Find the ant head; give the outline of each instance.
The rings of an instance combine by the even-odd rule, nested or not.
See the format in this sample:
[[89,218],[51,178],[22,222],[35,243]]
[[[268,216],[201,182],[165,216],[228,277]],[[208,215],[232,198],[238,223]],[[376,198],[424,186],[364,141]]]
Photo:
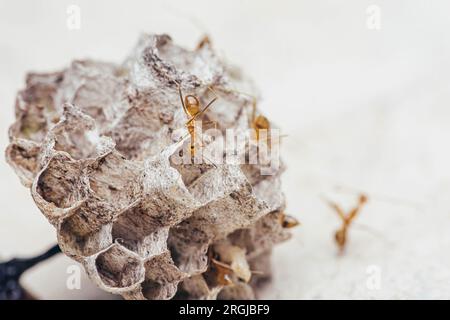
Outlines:
[[198,112],[199,112],[200,107],[200,103],[197,97],[193,95],[188,95],[186,96],[185,97],[185,103],[187,110],[192,114],[190,115],[194,115]]
[[254,123],[255,129],[259,130],[262,129],[268,129],[270,128],[270,124],[269,120],[265,117],[261,115],[259,115],[255,118]]
[[362,204],[365,204],[368,200],[367,196],[365,194],[361,194],[359,198],[359,202]]
[[283,228],[292,228],[297,226],[300,224],[298,220],[291,216],[287,215],[284,213],[282,213],[281,216],[281,224]]

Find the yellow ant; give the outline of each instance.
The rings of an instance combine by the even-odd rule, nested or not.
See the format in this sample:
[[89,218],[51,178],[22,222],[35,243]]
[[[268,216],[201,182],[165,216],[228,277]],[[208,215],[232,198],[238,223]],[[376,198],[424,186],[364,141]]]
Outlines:
[[341,254],[344,250],[347,242],[347,233],[350,225],[357,215],[361,210],[362,206],[368,201],[368,197],[364,194],[360,194],[357,205],[351,210],[350,210],[348,214],[345,214],[341,207],[335,203],[327,200],[327,202],[336,212],[341,219],[342,220],[342,224],[341,228],[336,231],[335,236],[335,240],[338,246]]
[[210,249],[208,252],[209,268],[208,266],[209,273],[208,278],[212,280],[214,284],[217,284],[223,286],[227,286],[237,284],[233,281],[234,275],[240,280],[249,283],[251,275],[264,275],[261,271],[249,270],[250,273],[247,278],[244,274],[237,274],[236,270],[230,265],[219,260],[219,256]]
[[[264,130],[269,131],[270,129],[270,122],[267,117],[266,117],[260,114],[258,116],[256,112],[257,108],[257,102],[255,97],[253,97],[252,110],[251,122],[250,123],[251,127],[255,130],[256,136],[256,140],[259,140],[260,136],[260,130]],[[267,138],[268,146],[269,144],[269,138]]]
[[[267,117],[266,117],[261,114],[257,114],[257,101],[256,97],[251,94],[250,94],[236,90],[230,89],[232,90],[227,90],[227,92],[233,92],[235,93],[244,95],[251,98],[252,100],[252,111],[251,116],[249,120],[249,124],[251,128],[255,131],[256,140],[258,141],[260,138],[260,130],[265,130],[268,132],[270,129],[270,122]],[[267,135],[267,145],[270,147],[269,135],[268,137]]]
[[[250,121],[250,125],[255,131],[256,136],[256,140],[259,140],[260,134],[260,130],[270,130],[270,123],[269,119],[261,114],[257,115],[257,101],[256,97],[250,94],[242,92],[235,90],[227,90],[229,91],[245,95],[252,98],[252,113]],[[199,50],[207,45],[211,45],[211,41],[208,35],[204,35],[201,39],[198,44],[196,50]],[[266,139],[269,140],[269,138]]]
[[190,136],[190,147],[191,157],[195,156],[195,137],[196,139],[195,133],[196,119],[201,115],[219,98],[213,89],[209,87],[208,88],[215,96],[201,111],[201,104],[198,97],[194,95],[187,95],[183,97],[182,91],[181,89],[181,85],[177,82],[179,94],[181,101],[183,109],[188,118],[186,125],[188,132]]
[[[270,122],[267,117],[261,114],[257,114],[257,102],[255,97],[252,97],[253,101],[252,106],[252,113],[250,121],[250,125],[253,130],[255,131],[256,141],[260,141],[260,131],[263,130],[266,132],[266,143],[269,149],[270,149],[272,145],[272,141],[270,133],[271,126]],[[287,135],[280,135],[276,137],[280,138],[279,139],[279,142],[281,142],[281,138],[287,137]]]

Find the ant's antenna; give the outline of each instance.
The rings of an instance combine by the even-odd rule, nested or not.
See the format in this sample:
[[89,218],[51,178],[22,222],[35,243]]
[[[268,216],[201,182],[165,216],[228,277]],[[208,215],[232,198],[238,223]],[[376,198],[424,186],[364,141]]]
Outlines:
[[184,19],[185,20],[189,22],[199,33],[203,35],[203,38],[208,36],[209,32],[206,31],[207,29],[205,25],[199,18],[195,16],[191,13],[188,13],[176,7],[172,6],[166,2],[163,4],[163,8],[171,14],[178,18]]
[[[371,198],[372,199],[380,201],[389,203],[394,205],[407,206],[419,210],[423,208],[423,204],[418,203],[408,200],[390,196],[369,193]],[[364,192],[356,188],[345,186],[335,186],[334,189],[338,192],[343,193],[356,194],[360,194],[364,193]]]

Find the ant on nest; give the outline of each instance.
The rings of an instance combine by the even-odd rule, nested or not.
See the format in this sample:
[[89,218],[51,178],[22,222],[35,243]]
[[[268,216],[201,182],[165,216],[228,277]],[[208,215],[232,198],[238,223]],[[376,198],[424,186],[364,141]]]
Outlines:
[[[228,92],[232,92],[250,97],[252,100],[252,113],[250,119],[250,126],[255,132],[257,142],[260,138],[260,131],[263,130],[269,131],[271,127],[270,122],[268,118],[261,114],[257,114],[257,100],[254,95],[243,92],[236,90],[230,89],[224,91]],[[210,46],[211,42],[210,37],[206,35],[201,38],[195,50],[199,50],[206,46]],[[267,136],[267,144],[270,148],[270,140]],[[217,98],[217,94],[209,87],[208,87],[216,96]],[[181,97],[181,92],[180,95]]]
[[[257,112],[257,99],[254,95],[236,90],[230,89],[226,91],[239,94],[244,95],[252,99],[252,106],[251,113],[249,117],[249,127],[253,130],[256,143],[264,136],[267,147],[271,149],[272,143],[270,134],[271,126],[271,122],[267,117],[262,114]],[[286,137],[286,135],[281,135],[277,137],[280,138]],[[263,131],[264,135],[261,135]]]
[[[224,262],[219,254],[210,248],[208,251],[208,270],[205,275],[207,280],[211,282],[214,285],[227,286],[236,284],[236,281],[242,281],[248,284],[253,274],[262,275],[263,273],[259,271],[250,270],[246,259],[244,250],[240,249],[239,247],[231,246],[229,250],[231,253],[228,258],[229,261]],[[297,219],[282,212],[279,212],[278,217],[280,224],[283,228],[292,228],[300,224]]]
[[347,236],[348,230],[352,222],[361,210],[363,205],[367,203],[368,199],[367,195],[362,193],[359,197],[357,205],[346,214],[344,212],[342,208],[337,204],[328,200],[325,200],[328,204],[338,215],[342,221],[342,226],[335,233],[335,241],[339,248],[341,255],[344,251],[347,243]]
[[[252,103],[252,113],[250,121],[250,127],[255,130],[256,140],[258,141],[260,137],[260,130],[266,130],[266,131],[270,130],[270,122],[267,117],[266,117],[261,114],[257,114],[257,101],[256,97],[250,94],[242,92],[235,90],[225,90],[228,92],[232,92],[245,95],[251,98],[253,102]],[[206,46],[211,46],[211,42],[210,37],[206,35],[201,38],[195,50],[199,50]],[[267,144],[270,148],[269,138],[267,138]],[[208,88],[211,90],[213,89]]]
[[[252,112],[249,121],[249,126],[254,130],[255,134],[256,142],[261,138],[260,131],[262,130],[269,131],[271,127],[270,122],[268,118],[261,114],[257,114],[257,101],[256,97],[250,94],[242,92],[235,90],[230,90],[227,92],[232,92],[250,97],[252,100]],[[283,228],[292,228],[301,224],[297,219],[292,216],[288,215],[283,212],[278,213],[279,222]],[[266,144],[270,149],[271,143],[270,137],[267,134],[266,139]]]
[[[185,124],[189,134],[190,138],[190,149],[191,157],[195,156],[196,126],[197,122],[197,118],[205,113],[209,107],[211,107],[215,101],[219,98],[215,91],[208,85],[208,90],[212,92],[215,97],[202,108],[201,107],[200,99],[196,95],[190,94],[183,96],[180,83],[176,82],[183,110],[188,118],[187,122]],[[214,123],[212,122],[206,122],[209,123]]]
[[[270,127],[270,122],[267,117],[261,114],[257,114],[257,101],[255,97],[252,97],[253,100],[252,105],[252,112],[250,120],[250,124],[251,128],[255,131],[256,140],[258,141],[260,138],[260,131],[263,130],[269,131],[271,126]],[[267,136],[267,145],[270,146],[269,136],[268,138]]]
[[247,262],[244,249],[234,246],[227,246],[228,250],[224,252],[229,254],[226,262],[222,260],[222,256],[211,248],[208,251],[208,269],[205,274],[206,280],[214,286],[228,286],[238,284],[239,280],[246,283],[250,281],[253,274],[262,275],[263,273],[259,271],[250,270],[250,268]]

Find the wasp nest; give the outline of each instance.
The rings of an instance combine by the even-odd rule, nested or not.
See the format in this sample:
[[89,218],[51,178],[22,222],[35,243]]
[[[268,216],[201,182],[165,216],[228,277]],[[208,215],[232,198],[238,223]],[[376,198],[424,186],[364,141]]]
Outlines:
[[[101,288],[129,299],[169,299],[174,297],[200,299],[223,298],[254,298],[257,283],[270,276],[269,262],[271,246],[288,238],[289,234],[280,221],[284,207],[284,199],[280,189],[281,166],[265,176],[260,173],[261,165],[210,161],[185,164],[176,160],[190,136],[186,126],[187,117],[180,100],[179,89],[197,98],[203,106],[217,94],[218,98],[202,116],[202,120],[214,121],[219,132],[234,129],[238,134],[250,128],[253,99],[232,89],[248,84],[237,70],[222,64],[206,40],[193,51],[176,46],[168,35],[143,35],[130,55],[122,65],[86,60],[73,62],[70,67],[60,72],[27,75],[25,90],[19,91],[16,102],[16,122],[9,128],[10,144],[6,151],[7,160],[25,186],[30,188],[34,201],[51,224],[57,229],[58,243],[65,254],[83,264],[90,278]],[[211,139],[200,147],[214,149],[216,140]],[[173,137],[180,128],[189,134]],[[251,146],[236,152],[247,155]]]

